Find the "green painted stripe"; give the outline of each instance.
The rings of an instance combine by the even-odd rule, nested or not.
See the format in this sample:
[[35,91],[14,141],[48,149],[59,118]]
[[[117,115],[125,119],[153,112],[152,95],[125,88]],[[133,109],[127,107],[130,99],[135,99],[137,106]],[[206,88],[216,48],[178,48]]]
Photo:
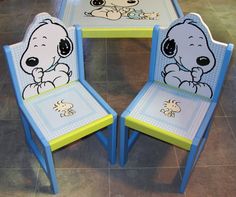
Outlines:
[[152,36],[152,34],[153,28],[83,28],[82,31],[83,38],[151,38]]
[[74,130],[70,132],[52,140],[49,143],[50,146],[52,151],[56,150],[77,140],[81,138],[99,130],[113,123],[113,116],[110,114],[89,124]]
[[125,125],[133,129],[141,132],[156,138],[177,146],[186,150],[190,150],[190,148],[192,144],[192,140],[188,139],[178,135],[172,133],[168,131],[154,126],[150,124],[136,119],[131,117],[131,116],[126,117]]

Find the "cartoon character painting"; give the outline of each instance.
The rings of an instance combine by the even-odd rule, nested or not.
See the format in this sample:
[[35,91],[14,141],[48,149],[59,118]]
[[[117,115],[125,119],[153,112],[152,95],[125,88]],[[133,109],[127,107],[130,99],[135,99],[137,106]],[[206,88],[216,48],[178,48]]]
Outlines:
[[140,20],[146,19],[147,20],[156,20],[158,18],[159,14],[160,13],[151,12],[153,13],[146,13],[142,10],[133,10],[129,12],[128,11],[127,16],[129,19]]
[[179,102],[175,101],[176,100],[169,99],[169,100],[164,102],[164,108],[159,111],[162,112],[165,116],[169,117],[173,117],[173,118],[175,117],[175,113],[177,113],[181,112],[181,109],[179,105]]
[[72,103],[64,102],[64,100],[60,100],[59,102],[58,100],[56,104],[54,104],[53,109],[58,112],[60,113],[60,117],[66,117],[74,115],[77,112],[72,109],[73,108],[73,104]]
[[133,7],[139,4],[139,0],[91,0],[90,3],[93,6],[97,8],[89,12],[87,12],[83,13],[87,16],[94,17],[105,18],[111,20],[118,20],[123,17],[127,17],[129,19],[139,20],[143,19],[150,20],[157,20],[159,13],[152,12],[150,13],[146,13],[141,10],[135,10]]
[[161,50],[164,56],[168,58],[173,58],[175,62],[165,65],[164,70],[162,73],[162,76],[165,83],[171,85],[184,89],[193,93],[199,94],[211,98],[213,95],[212,89],[210,85],[203,81],[203,76],[206,75],[213,70],[216,64],[216,60],[214,55],[212,51],[209,46],[207,38],[205,34],[201,28],[197,26],[195,22],[191,19],[187,19],[182,23],[176,24],[169,29],[164,40],[162,41],[161,46]]
[[33,82],[29,84],[25,87],[23,91],[22,96],[24,98],[39,94],[50,89],[60,86],[69,82],[71,77],[72,73],[69,66],[61,61],[62,58],[66,58],[72,53],[73,49],[73,45],[71,40],[66,29],[58,23],[54,23],[51,19],[44,19],[39,25],[32,33],[29,38],[27,46],[22,56],[20,61],[20,65],[23,71],[28,74],[32,76]]

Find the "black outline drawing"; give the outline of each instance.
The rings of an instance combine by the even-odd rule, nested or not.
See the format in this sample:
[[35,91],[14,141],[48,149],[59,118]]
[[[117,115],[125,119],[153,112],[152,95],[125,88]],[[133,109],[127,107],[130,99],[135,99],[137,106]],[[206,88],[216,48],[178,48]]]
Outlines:
[[[202,77],[213,70],[216,64],[216,59],[214,54],[210,48],[208,42],[208,40],[203,30],[199,27],[196,24],[193,19],[186,19],[181,23],[176,24],[169,29],[164,40],[162,41],[161,46],[161,51],[164,56],[168,58],[174,58],[175,63],[167,64],[161,74],[166,84],[174,85],[180,88],[186,89],[194,93],[198,93],[203,92],[207,93],[210,99],[213,95],[212,89],[208,83],[202,82]],[[183,56],[179,56],[178,52],[185,50],[178,45],[183,44],[187,44],[184,46],[192,47],[194,50],[194,46],[197,51],[199,47],[203,47],[202,51],[206,52],[207,54],[196,57],[196,59],[193,59],[192,65],[187,66],[183,64],[184,60],[188,58],[189,60],[189,55]],[[184,26],[185,25],[189,25],[201,31],[201,36],[196,38],[196,35],[191,35],[185,38],[188,32]],[[182,33],[183,40],[181,40],[182,43],[176,43],[179,42],[175,38],[175,36],[181,36],[177,33],[173,34],[180,29],[177,28],[185,28],[184,36]],[[192,43],[189,41],[195,42],[198,38],[199,43]],[[170,82],[170,80],[174,80],[175,84]],[[191,66],[195,64],[196,66]],[[180,77],[184,76],[185,78]]]
[[165,116],[170,117],[176,118],[175,117],[175,113],[180,113],[181,111],[181,109],[179,105],[177,104],[181,103],[174,100],[170,99],[168,101],[164,101],[164,108],[163,108],[159,111],[162,112]]
[[61,100],[56,102],[57,103],[53,105],[53,109],[58,112],[60,113],[60,117],[66,117],[74,115],[77,112],[71,108],[75,107],[74,106],[72,103],[64,102],[64,99]]
[[[42,92],[59,86],[65,84],[69,82],[72,75],[72,72],[67,64],[60,62],[60,59],[68,57],[73,51],[73,44],[70,38],[69,38],[67,30],[61,25],[55,22],[50,19],[44,19],[39,25],[31,34],[28,41],[27,46],[21,57],[20,61],[20,65],[23,71],[28,74],[32,75],[34,82],[27,85],[24,89],[22,93],[22,97],[24,98],[38,94]],[[51,41],[55,38],[52,38],[50,41],[47,36],[49,32],[42,32],[42,35],[34,35],[43,28],[47,27],[46,25],[50,26],[50,25],[54,25],[58,26],[52,30],[55,31],[55,35],[61,33],[63,33],[62,37],[55,44],[55,50],[57,54],[53,54],[51,51],[47,51],[49,54],[52,53],[50,59],[48,58],[50,65],[40,66],[40,61],[45,61],[44,57],[39,58],[40,50],[46,50],[43,48],[47,46],[47,42]],[[37,55],[35,52],[32,55],[31,48],[37,48],[38,52],[39,51]],[[46,43],[35,44],[35,42],[43,42],[39,39],[44,39]],[[31,43],[34,42],[34,44]]]
[[91,17],[95,17],[104,18],[115,21],[116,20],[118,20],[123,17],[127,17],[127,19],[138,20],[155,20],[159,17],[159,13],[153,12],[147,13],[142,10],[137,10],[133,8],[135,6],[139,4],[139,0],[90,0],[90,4],[94,7],[96,7],[97,8],[89,12],[84,12],[85,16]]

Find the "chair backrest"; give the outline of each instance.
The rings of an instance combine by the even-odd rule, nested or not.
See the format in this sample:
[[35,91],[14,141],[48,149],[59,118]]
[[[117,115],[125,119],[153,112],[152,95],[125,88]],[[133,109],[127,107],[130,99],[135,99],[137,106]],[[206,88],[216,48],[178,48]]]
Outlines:
[[29,27],[22,42],[21,42],[5,47],[5,52],[7,47],[11,55],[6,52],[6,54],[11,73],[14,83],[18,83],[17,93],[21,95],[23,99],[25,99],[74,81],[79,79],[79,71],[77,59],[76,32],[74,27],[65,28],[61,21],[53,17],[46,13],[39,13],[34,19],[32,23]]
[[202,96],[217,100],[219,95],[219,90],[222,86],[224,77],[229,63],[230,57],[232,53],[233,45],[228,45],[215,41],[214,41],[208,28],[199,15],[194,13],[192,13],[178,19],[171,24],[169,28],[165,29],[155,27],[152,49],[151,69],[149,79],[163,82],[169,85],[177,87]]

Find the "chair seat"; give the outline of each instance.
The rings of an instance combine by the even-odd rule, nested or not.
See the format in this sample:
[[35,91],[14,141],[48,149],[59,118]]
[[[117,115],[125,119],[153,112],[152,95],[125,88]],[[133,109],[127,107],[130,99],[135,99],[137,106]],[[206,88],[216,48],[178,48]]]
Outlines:
[[[196,134],[203,119],[207,111],[210,104],[210,100],[204,97],[198,96],[194,94],[175,88],[169,86],[158,82],[153,82],[141,98],[133,109],[128,116],[126,121],[126,125],[130,127],[141,131],[145,133],[145,126],[149,131],[146,133],[158,138],[181,147],[187,149],[189,149],[193,139]],[[175,141],[183,141],[179,143]],[[184,141],[187,143],[182,143]],[[151,133],[150,130],[153,130]]]
[[[25,105],[32,117],[34,121],[40,129],[46,140],[51,141],[67,134],[70,132],[89,124],[104,119],[103,124],[109,119],[112,118],[106,111],[92,96],[85,88],[80,82],[71,82],[71,83],[42,94],[36,97],[32,97],[24,102]],[[112,122],[109,120],[106,126]]]

